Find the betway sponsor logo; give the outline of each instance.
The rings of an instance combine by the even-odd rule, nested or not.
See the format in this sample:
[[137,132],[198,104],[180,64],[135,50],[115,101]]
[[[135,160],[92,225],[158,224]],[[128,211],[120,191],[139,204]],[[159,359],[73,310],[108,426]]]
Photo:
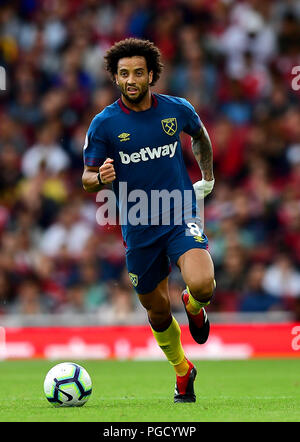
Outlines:
[[176,149],[178,142],[177,142],[161,146],[152,148],[148,147],[142,148],[137,152],[134,152],[130,154],[120,151],[119,152],[120,157],[123,164],[129,164],[130,162],[137,163],[141,161],[148,161],[150,158],[151,160],[165,156],[169,156],[171,159],[175,155]]

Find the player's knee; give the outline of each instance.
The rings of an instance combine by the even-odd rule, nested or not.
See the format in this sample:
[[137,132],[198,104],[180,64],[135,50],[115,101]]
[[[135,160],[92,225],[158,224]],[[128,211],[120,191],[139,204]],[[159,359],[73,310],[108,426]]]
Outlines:
[[143,298],[141,294],[139,297],[142,304],[145,309],[146,309],[149,316],[155,318],[167,318],[170,313],[170,302],[168,298],[169,297],[162,297],[158,300],[154,300],[148,299],[147,301],[143,299]]
[[199,300],[197,301],[205,302],[209,301],[213,294],[213,293],[215,286],[215,281],[213,276],[211,277],[205,277],[194,279],[196,280],[191,280],[188,285],[190,291],[195,299]]

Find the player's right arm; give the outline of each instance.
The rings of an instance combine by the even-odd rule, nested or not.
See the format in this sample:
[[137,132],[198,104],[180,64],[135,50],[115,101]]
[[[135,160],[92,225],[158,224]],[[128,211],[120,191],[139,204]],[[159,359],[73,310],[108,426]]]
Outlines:
[[97,192],[102,189],[104,185],[108,184],[115,180],[116,176],[113,164],[113,159],[109,158],[108,151],[108,146],[109,142],[106,133],[106,127],[105,112],[102,112],[94,117],[87,132],[85,142],[83,149],[84,169],[82,177],[82,182],[84,190],[88,192]]
[[97,192],[103,188],[103,186],[112,182],[115,180],[116,176],[115,170],[113,164],[113,159],[107,158],[104,162],[99,168],[94,166],[89,166],[85,165],[82,177],[82,182],[84,190],[88,192]]

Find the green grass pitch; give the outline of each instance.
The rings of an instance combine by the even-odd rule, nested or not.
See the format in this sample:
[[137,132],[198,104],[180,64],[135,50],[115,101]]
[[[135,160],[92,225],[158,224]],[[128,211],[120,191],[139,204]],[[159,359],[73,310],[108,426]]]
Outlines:
[[197,399],[196,404],[173,404],[173,397],[175,378],[172,367],[166,362],[102,361],[75,361],[87,369],[93,381],[93,392],[88,402],[82,408],[55,408],[45,399],[43,391],[43,381],[48,370],[59,361],[0,361],[0,422],[7,422],[193,422],[247,422],[267,422],[300,421],[300,359],[273,360],[211,361],[195,361],[198,372],[195,384]]

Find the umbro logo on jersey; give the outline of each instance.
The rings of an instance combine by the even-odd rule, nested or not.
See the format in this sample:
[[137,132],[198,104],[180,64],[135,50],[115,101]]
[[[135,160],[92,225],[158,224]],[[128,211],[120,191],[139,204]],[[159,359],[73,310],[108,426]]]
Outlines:
[[122,134],[118,135],[118,137],[122,143],[124,141],[129,141],[130,139],[130,134],[128,133],[120,133]]
[[150,158],[151,160],[165,156],[169,156],[171,159],[175,155],[176,149],[178,142],[173,143],[155,148],[145,147],[146,148],[141,148],[138,152],[134,152],[130,154],[119,150],[120,159],[123,164],[129,164],[130,162],[137,163],[141,161],[148,161]]

